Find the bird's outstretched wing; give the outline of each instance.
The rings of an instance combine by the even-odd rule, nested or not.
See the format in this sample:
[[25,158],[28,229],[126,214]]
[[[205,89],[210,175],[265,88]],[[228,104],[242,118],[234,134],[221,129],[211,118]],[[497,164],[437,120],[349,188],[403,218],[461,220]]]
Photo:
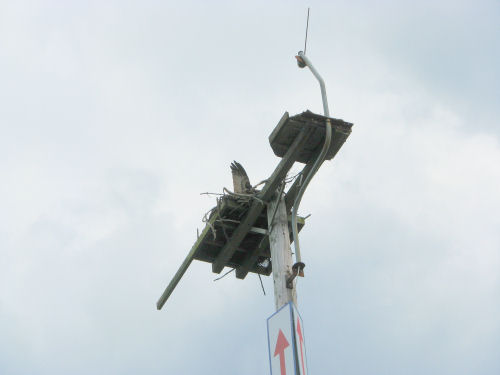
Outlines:
[[235,161],[230,165],[231,169],[233,181],[234,192],[242,194],[249,193],[252,191],[252,186],[250,183],[248,176],[246,172],[240,163]]

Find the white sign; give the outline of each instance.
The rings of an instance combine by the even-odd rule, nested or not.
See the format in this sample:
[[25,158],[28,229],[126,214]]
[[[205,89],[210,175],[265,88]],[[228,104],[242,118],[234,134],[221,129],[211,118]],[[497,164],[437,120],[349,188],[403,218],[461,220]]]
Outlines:
[[288,303],[267,319],[268,337],[269,356],[271,371],[271,375],[306,375],[307,371],[302,320],[296,308],[292,303]]

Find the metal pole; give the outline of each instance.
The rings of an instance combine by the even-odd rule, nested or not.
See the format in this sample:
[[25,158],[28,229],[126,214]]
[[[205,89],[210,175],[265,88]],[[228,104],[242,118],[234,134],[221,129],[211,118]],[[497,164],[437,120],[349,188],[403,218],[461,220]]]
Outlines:
[[277,310],[290,301],[297,305],[296,291],[295,286],[291,289],[287,287],[287,280],[292,273],[292,254],[290,244],[290,239],[285,201],[283,196],[278,193],[276,195],[268,205],[267,211],[269,236],[274,286],[275,305]]
[[308,66],[311,71],[315,77],[318,81],[320,86],[323,104],[324,114],[327,118],[330,116],[327,98],[326,91],[326,87],[323,79],[318,72],[314,67],[311,62],[305,55],[302,51],[299,51],[297,58],[299,61],[299,67],[304,68],[302,67]]
[[[297,214],[301,199],[310,181],[317,171],[323,162],[325,158],[331,143],[332,132],[330,119],[326,119],[326,126],[325,141],[319,155],[308,175],[304,179],[294,202],[292,212],[292,227],[294,242],[295,254],[297,263],[296,264],[303,267],[304,266],[301,259],[300,245],[297,224]],[[299,51],[297,58],[299,67],[303,68],[303,67],[307,66],[318,81],[320,86],[323,104],[324,114],[326,117],[330,117],[326,91],[326,87],[324,81],[311,62],[302,51]]]

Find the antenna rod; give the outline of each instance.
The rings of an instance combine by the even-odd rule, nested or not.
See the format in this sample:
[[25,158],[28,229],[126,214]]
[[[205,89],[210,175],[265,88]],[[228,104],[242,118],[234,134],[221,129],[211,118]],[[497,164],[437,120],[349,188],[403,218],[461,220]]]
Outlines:
[[307,19],[306,29],[305,38],[304,50],[304,54],[305,56],[307,45],[308,30],[309,22],[309,17],[310,9],[308,6]]

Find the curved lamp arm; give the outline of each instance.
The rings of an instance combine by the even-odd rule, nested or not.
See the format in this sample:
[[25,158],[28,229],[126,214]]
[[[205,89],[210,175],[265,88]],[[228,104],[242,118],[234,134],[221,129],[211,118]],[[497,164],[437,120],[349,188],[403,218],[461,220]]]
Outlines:
[[[325,159],[326,155],[331,143],[332,133],[332,129],[330,119],[326,119],[326,128],[325,141],[321,151],[313,165],[313,167],[305,178],[295,199],[293,204],[292,215],[292,228],[296,260],[296,264],[301,263],[302,267],[305,266],[301,262],[300,244],[299,241],[297,223],[297,212],[303,195],[310,181],[317,171]],[[296,57],[299,67],[304,68],[306,65],[311,71],[318,81],[320,86],[323,104],[324,114],[326,117],[330,117],[325,85],[324,81],[312,64],[301,50]]]

